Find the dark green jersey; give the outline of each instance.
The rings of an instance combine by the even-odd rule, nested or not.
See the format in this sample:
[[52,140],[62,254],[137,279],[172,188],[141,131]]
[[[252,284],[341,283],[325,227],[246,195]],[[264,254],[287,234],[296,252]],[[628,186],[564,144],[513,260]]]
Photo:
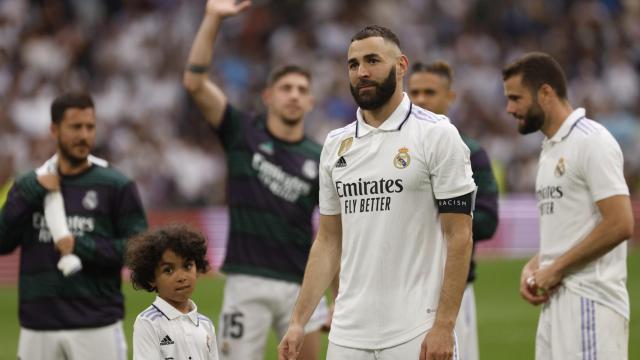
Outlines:
[[60,253],[56,251],[44,217],[43,202],[46,191],[38,182],[34,171],[19,178],[11,189],[6,203],[0,213],[0,253],[7,254],[20,245],[19,314],[21,326],[29,329],[44,330],[72,329],[105,326],[123,318],[124,312],[121,290],[121,269],[123,265],[123,254],[126,242],[129,237],[146,229],[147,221],[134,183],[113,169],[93,164],[89,169],[78,175],[61,177],[61,189],[64,199],[68,225],[76,240],[74,252],[82,259],[83,268],[80,273],[67,278],[56,268]]
[[225,260],[222,268],[224,272],[256,275],[290,281],[301,282],[312,240],[312,214],[318,202],[319,187],[318,180],[318,168],[321,146],[305,137],[299,142],[291,143],[276,139],[267,130],[264,117],[247,115],[228,105],[225,111],[222,123],[217,131],[226,152],[228,175],[227,194],[230,218],[229,235]]
[[[490,160],[486,152],[477,141],[463,134],[461,136],[470,151],[470,160],[473,173],[473,178],[476,185],[478,187],[476,196],[475,209],[473,213],[473,243],[491,238],[497,229],[498,219],[498,190],[497,183],[493,174]],[[472,257],[468,278],[468,282],[473,282],[475,278],[475,262]],[[475,253],[475,244],[473,250]]]

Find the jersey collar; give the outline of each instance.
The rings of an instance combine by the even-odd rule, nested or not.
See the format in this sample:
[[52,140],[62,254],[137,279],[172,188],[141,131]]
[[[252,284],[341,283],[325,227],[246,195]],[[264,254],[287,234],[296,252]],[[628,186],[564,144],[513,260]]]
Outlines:
[[189,300],[192,310],[188,313],[184,314],[179,311],[165,300],[158,296],[156,296],[153,306],[157,309],[169,320],[173,320],[182,316],[187,316],[197,327],[198,323],[197,307],[195,303],[190,299]]
[[545,143],[557,143],[563,141],[568,136],[575,126],[579,121],[585,118],[586,112],[584,108],[576,108],[565,120],[560,127],[553,137],[549,139],[545,138]]
[[406,121],[411,113],[412,105],[406,93],[403,93],[403,98],[401,102],[391,115],[377,128],[371,126],[366,123],[362,115],[362,109],[358,108],[357,112],[356,131],[356,138],[362,137],[373,131],[398,131]]

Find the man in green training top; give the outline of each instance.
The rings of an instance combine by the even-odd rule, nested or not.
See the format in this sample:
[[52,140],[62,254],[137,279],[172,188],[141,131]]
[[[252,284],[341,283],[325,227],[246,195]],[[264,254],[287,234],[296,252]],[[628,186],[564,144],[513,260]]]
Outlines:
[[[146,229],[147,221],[134,182],[108,166],[107,162],[90,155],[96,136],[95,128],[96,118],[92,98],[85,94],[64,94],[55,99],[51,107],[51,132],[57,146],[57,154],[36,171],[32,171],[18,178],[9,193],[7,201],[0,212],[0,254],[8,254],[20,246],[19,315],[21,327],[17,358],[27,360],[126,359],[127,353],[122,323],[124,315],[124,300],[121,291],[121,272],[124,248],[129,237]],[[58,196],[53,206],[48,202],[50,195]],[[66,258],[72,262],[60,261]]]
[[[498,220],[498,192],[497,183],[492,172],[490,160],[486,152],[477,141],[461,133],[462,139],[470,150],[470,158],[474,181],[478,187],[473,215],[473,238],[474,242],[490,239],[496,231]],[[449,108],[455,99],[455,93],[452,88],[453,72],[449,64],[445,62],[436,62],[428,64],[418,62],[413,65],[408,84],[408,92],[412,102],[420,107],[438,114],[448,115]],[[472,255],[467,282],[455,327],[461,359],[468,360],[477,360],[479,356],[476,311],[473,284],[475,277],[475,263]]]
[[[309,71],[291,64],[275,68],[270,75],[262,97],[267,109],[266,114],[257,116],[240,110],[230,104],[222,89],[207,76],[214,42],[223,19],[240,13],[250,5],[248,1],[236,3],[232,0],[211,0],[207,3],[204,17],[192,46],[183,80],[185,86],[208,122],[213,128],[225,151],[228,172],[227,193],[230,220],[228,244],[222,271],[227,275],[218,331],[220,358],[226,360],[262,359],[269,329],[274,329],[280,337],[284,335],[300,285],[311,246],[313,233],[312,216],[318,201],[319,185],[318,168],[321,146],[304,135],[304,116],[312,109],[311,78]],[[316,359],[320,345],[320,330],[329,316],[326,304],[321,303],[306,329],[306,341],[302,359]]]

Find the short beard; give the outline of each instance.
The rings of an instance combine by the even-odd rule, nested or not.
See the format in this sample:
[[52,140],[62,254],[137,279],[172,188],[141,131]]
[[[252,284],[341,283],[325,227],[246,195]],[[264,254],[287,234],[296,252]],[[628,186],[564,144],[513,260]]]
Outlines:
[[[387,103],[394,93],[397,85],[395,66],[392,66],[386,79],[381,84],[372,80],[362,80],[357,83],[355,87],[350,84],[350,90],[353,97],[359,107],[365,110],[373,110],[378,109]],[[358,87],[363,85],[374,85],[374,95],[360,95]]]
[[302,120],[302,118],[293,118],[285,117],[281,116],[282,123],[288,126],[295,126],[301,122]]
[[536,98],[533,99],[533,104],[526,113],[523,118],[524,122],[523,126],[519,127],[518,128],[519,133],[524,135],[536,132],[540,130],[543,126],[546,115],[540,106]]
[[66,146],[61,143],[59,143],[58,149],[60,153],[60,157],[61,156],[69,163],[71,167],[75,168],[83,165],[87,163],[88,157],[80,158],[73,155],[72,155],[71,151]]

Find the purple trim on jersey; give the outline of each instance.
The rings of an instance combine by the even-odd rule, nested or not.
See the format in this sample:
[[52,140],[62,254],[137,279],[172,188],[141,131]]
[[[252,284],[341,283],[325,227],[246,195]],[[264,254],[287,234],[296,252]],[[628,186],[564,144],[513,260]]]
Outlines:
[[404,119],[398,127],[397,130],[400,130],[405,123],[408,119],[411,114],[412,114],[413,105],[414,104],[410,102],[410,106],[408,111]]
[[427,113],[421,113],[415,110],[412,113],[416,119],[433,123],[437,123],[439,120],[439,119]]
[[584,119],[587,119],[583,116],[577,120],[576,121],[571,127],[567,133],[567,134],[563,136],[560,140],[561,141],[565,140],[571,133],[576,126]]
[[580,298],[581,302],[581,330],[582,350],[582,355],[583,360],[585,360],[586,349],[585,330],[586,325],[585,322],[585,299],[582,297]]
[[585,134],[587,134],[588,135],[593,133],[593,130],[581,124],[576,124],[576,128]]
[[[357,119],[356,121],[340,129],[335,130],[329,133],[328,136],[329,139],[333,138],[344,133],[351,127],[355,126],[356,128],[357,129]],[[357,134],[357,130],[356,131]]]
[[[156,309],[163,315],[168,319],[166,320],[170,320],[170,318],[156,306],[154,304],[150,305],[152,306]],[[156,318],[152,319],[153,320]]]
[[597,358],[596,336],[596,332],[595,313],[595,303],[592,299],[591,302],[591,323],[592,329],[591,333],[593,344],[593,360],[596,360]]
[[157,313],[158,310],[154,307],[151,307],[143,311],[140,315],[142,317],[148,317],[155,313]]

